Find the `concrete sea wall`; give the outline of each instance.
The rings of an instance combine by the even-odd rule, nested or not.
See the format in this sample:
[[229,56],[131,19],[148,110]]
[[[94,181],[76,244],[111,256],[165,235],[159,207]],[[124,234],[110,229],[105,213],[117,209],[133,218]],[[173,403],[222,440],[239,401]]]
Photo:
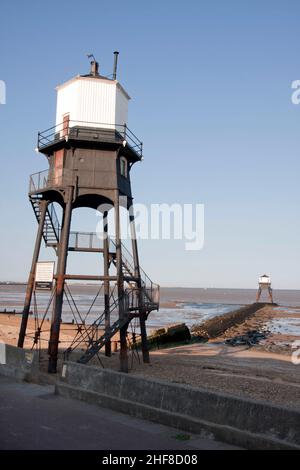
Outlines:
[[39,369],[38,356],[35,351],[30,351],[3,343],[0,343],[0,374],[5,376],[14,378],[18,380],[23,380],[28,381],[38,374]]
[[271,405],[267,403],[244,399],[225,394],[210,392],[206,390],[149,379],[121,373],[110,370],[68,362],[64,364],[61,377],[56,386],[56,393],[68,397],[78,399],[126,413],[132,415],[171,426],[180,429],[202,435],[210,435],[222,441],[250,449],[300,449],[300,415],[298,411]]

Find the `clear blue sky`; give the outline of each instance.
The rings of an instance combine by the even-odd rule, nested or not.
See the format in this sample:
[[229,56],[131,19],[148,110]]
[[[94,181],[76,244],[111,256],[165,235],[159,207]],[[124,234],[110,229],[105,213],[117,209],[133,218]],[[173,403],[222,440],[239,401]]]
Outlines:
[[[300,79],[299,32],[300,3],[296,1],[150,1],[27,1],[3,0],[1,4],[0,54],[0,79],[7,83],[7,104],[0,106],[1,198],[1,253],[0,280],[26,280],[28,272],[36,229],[36,223],[27,197],[28,175],[47,167],[44,157],[34,152],[37,132],[54,124],[55,106],[55,86],[72,76],[88,71],[87,52],[93,52],[99,61],[102,73],[111,74],[114,49],[120,50],[119,79],[132,97],[129,112],[129,125],[144,142],[146,159],[132,171],[133,190],[136,202],[205,203],[205,246],[201,252],[186,252],[181,241],[147,241],[140,244],[141,263],[150,276],[163,285],[211,287],[255,287],[258,275],[266,272],[272,275],[275,288],[299,288],[300,270],[299,176],[300,164],[300,107],[291,103],[291,81]],[[73,221],[83,230],[93,229],[95,217],[83,214]],[[86,271],[95,272],[89,257],[86,261],[74,261],[74,270],[83,264]]]

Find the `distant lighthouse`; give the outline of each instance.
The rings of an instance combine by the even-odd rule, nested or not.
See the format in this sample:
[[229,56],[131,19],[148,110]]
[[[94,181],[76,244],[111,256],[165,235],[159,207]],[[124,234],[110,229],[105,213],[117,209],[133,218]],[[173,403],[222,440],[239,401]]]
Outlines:
[[273,303],[273,296],[272,292],[271,281],[270,276],[269,276],[265,274],[261,276],[260,275],[258,282],[258,289],[256,298],[256,302],[259,302],[262,292],[262,290],[267,290],[270,302]]

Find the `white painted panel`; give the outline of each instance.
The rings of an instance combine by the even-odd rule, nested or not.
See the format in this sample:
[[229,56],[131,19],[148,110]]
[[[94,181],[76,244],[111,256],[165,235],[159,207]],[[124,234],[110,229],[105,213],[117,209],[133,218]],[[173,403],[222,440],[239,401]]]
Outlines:
[[89,123],[96,123],[102,128],[104,123],[107,127],[113,127],[115,123],[115,107],[116,95],[115,97],[116,88],[115,84],[96,79],[85,79],[80,81],[78,93],[79,97],[79,103],[78,120]]
[[262,284],[270,284],[271,282],[270,277],[266,277],[262,276],[264,277],[259,277],[259,283]]
[[92,127],[101,127],[114,128],[116,124],[127,125],[128,98],[116,82],[84,77],[78,77],[63,86],[58,88],[57,97],[57,102],[56,125],[63,123],[63,115],[69,113],[70,115],[70,127],[77,125]]
[[62,124],[63,120],[63,115],[69,113],[70,115],[70,120],[75,120],[79,118],[77,118],[78,112],[78,81],[76,80],[63,87],[57,90],[57,102],[56,121],[56,125]]
[[128,99],[124,94],[121,89],[117,87],[116,90],[116,124],[118,124],[122,125],[127,124],[128,112]]

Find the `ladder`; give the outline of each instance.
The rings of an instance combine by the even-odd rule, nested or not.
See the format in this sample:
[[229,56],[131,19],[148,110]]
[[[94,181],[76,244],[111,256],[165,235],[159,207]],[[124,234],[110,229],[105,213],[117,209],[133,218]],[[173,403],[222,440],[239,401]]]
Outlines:
[[[56,212],[53,203],[47,206],[47,208],[45,217],[45,221],[43,229],[43,238],[45,242],[46,246],[52,247],[56,247],[58,243],[60,234],[60,226]],[[37,221],[39,224],[41,211],[40,206],[41,198],[37,195],[30,195],[30,201],[32,205]]]

